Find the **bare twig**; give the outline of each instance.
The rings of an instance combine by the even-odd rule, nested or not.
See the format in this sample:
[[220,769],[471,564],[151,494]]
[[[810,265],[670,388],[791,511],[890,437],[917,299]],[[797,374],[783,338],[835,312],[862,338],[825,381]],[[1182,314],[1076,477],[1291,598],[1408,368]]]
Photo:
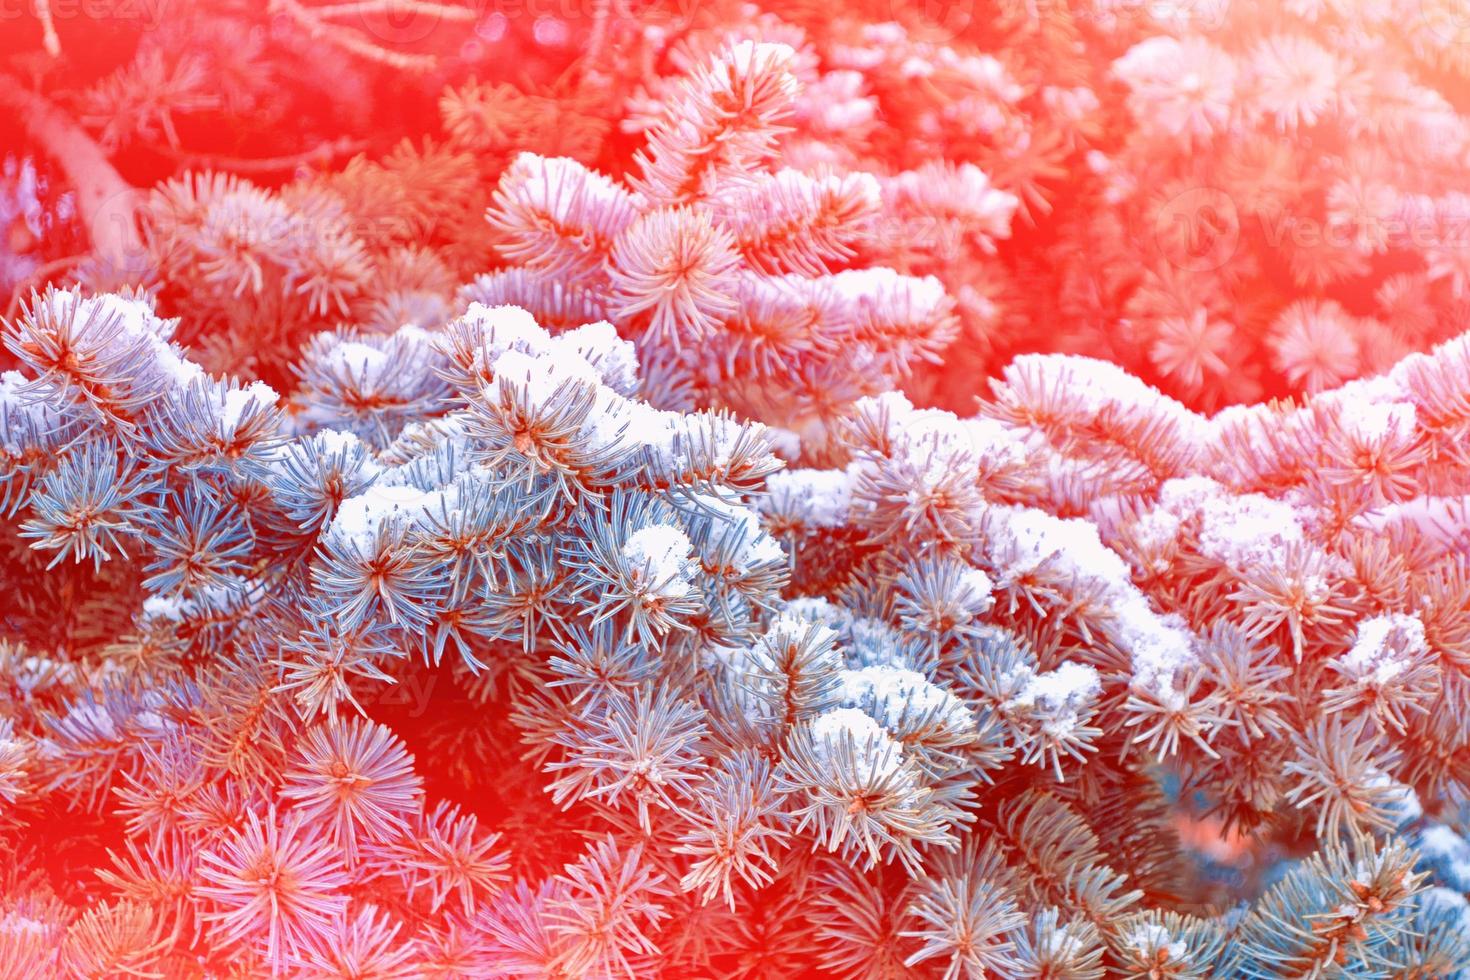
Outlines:
[[60,56],[61,50],[60,42],[55,27],[50,5],[50,0],[34,0],[34,12],[41,24],[43,32],[43,44],[47,53],[54,58]]
[[292,170],[301,165],[329,162],[340,157],[349,156],[362,152],[370,146],[369,140],[343,137],[335,140],[323,142],[307,150],[292,154],[266,158],[253,158],[177,153],[173,154],[183,166],[241,173],[275,173]]
[[587,45],[587,52],[583,61],[585,73],[591,74],[597,70],[607,39],[611,14],[610,0],[594,0],[594,18],[591,36]]
[[3,316],[7,319],[13,318],[18,311],[21,300],[27,291],[47,283],[54,275],[71,266],[77,265],[88,258],[87,252],[55,259],[38,267],[14,285]]
[[391,12],[426,15],[440,21],[463,21],[473,19],[473,11],[466,8],[423,0],[368,0],[311,7],[296,0],[269,0],[269,9],[272,13],[284,15],[314,39],[329,43],[357,56],[402,70],[427,71],[434,67],[436,59],[430,55],[399,52],[368,38],[361,32],[331,21],[335,18],[354,16],[367,16]]
[[323,19],[351,16],[363,16],[396,12],[403,10],[431,15],[446,21],[466,21],[474,19],[474,11],[465,7],[429,2],[425,0],[360,0],[360,2],[347,2],[311,8],[311,13]]

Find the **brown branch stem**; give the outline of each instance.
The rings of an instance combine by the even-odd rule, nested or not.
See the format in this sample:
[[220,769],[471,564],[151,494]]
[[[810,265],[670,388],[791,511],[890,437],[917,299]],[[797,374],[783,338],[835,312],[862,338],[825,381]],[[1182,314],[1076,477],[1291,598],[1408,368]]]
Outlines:
[[43,96],[22,87],[12,76],[0,74],[0,106],[15,111],[27,133],[37,146],[61,168],[75,192],[78,216],[85,227],[95,255],[114,267],[123,268],[139,260],[143,253],[142,241],[136,220],[139,192],[120,175],[94,139],[66,113]]

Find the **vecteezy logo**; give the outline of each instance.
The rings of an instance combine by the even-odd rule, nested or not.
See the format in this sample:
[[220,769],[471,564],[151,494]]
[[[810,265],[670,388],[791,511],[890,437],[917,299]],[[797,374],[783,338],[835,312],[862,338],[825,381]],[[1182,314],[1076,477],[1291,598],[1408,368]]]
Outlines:
[[[422,41],[451,16],[459,20],[458,12],[451,13],[446,5],[419,2],[415,0],[389,0],[380,4],[364,4],[359,15],[362,27],[370,35],[388,46],[409,45]],[[467,9],[463,12],[467,17],[473,14]]]
[[1203,272],[1219,268],[1232,257],[1239,243],[1240,233],[1239,215],[1233,200],[1224,191],[1210,187],[1199,187],[1185,191],[1165,203],[1154,216],[1154,235],[1157,246],[1167,261],[1185,271]]
[[1470,4],[1465,0],[1420,0],[1419,7],[1422,20],[1432,33],[1449,44],[1470,43]]

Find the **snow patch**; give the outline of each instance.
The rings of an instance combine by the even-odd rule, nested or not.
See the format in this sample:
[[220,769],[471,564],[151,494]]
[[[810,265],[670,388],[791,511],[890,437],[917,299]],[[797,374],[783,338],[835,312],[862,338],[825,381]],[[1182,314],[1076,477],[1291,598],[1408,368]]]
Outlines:
[[620,552],[647,588],[656,595],[666,598],[678,598],[687,594],[691,584],[689,579],[692,545],[686,534],[679,528],[667,523],[644,528],[631,534]]

